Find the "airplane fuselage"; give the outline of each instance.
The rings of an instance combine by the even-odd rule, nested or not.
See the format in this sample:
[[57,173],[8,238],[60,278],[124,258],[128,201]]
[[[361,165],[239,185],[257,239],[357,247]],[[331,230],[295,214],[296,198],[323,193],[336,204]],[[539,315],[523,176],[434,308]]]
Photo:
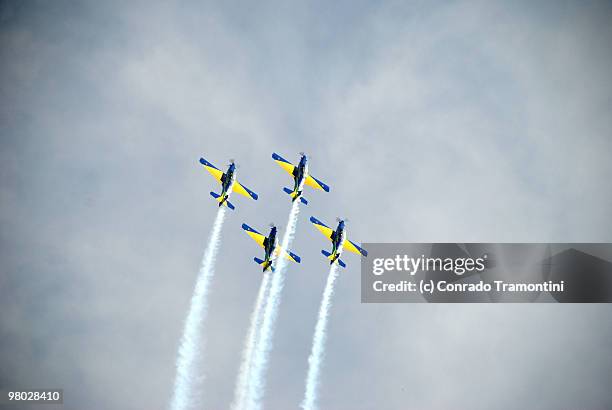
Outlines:
[[274,257],[274,253],[278,244],[276,235],[277,233],[277,228],[273,226],[271,229],[270,234],[264,239],[265,261],[264,268],[264,272],[270,266],[273,261]]
[[293,173],[294,179],[294,191],[296,194],[292,201],[297,200],[301,195],[305,182],[306,178],[308,175],[308,166],[307,159],[306,155],[302,155],[299,164],[295,168]]
[[332,263],[338,259],[342,253],[344,244],[346,239],[346,232],[345,225],[344,221],[340,221],[336,230],[332,234],[332,247],[333,245],[332,254]]
[[223,174],[221,180],[222,186],[221,201],[219,202],[219,206],[223,206],[224,202],[228,200],[231,193],[234,185],[236,181],[236,168],[233,163],[229,165],[227,172]]

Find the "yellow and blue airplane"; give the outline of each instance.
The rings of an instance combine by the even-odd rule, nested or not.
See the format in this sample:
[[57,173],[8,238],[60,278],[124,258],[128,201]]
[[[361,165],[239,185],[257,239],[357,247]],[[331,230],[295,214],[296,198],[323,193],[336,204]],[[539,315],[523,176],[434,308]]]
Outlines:
[[277,229],[273,224],[268,237],[260,233],[243,222],[242,227],[251,238],[264,249],[265,253],[264,261],[256,257],[255,256],[254,261],[263,267],[263,272],[270,270],[274,271],[274,267],[273,265],[276,259],[279,255],[283,255],[287,259],[297,263],[301,263],[301,258],[297,255],[288,250],[286,251],[281,248],[278,244],[277,237]]
[[236,167],[233,160],[231,160],[227,170],[225,173],[220,170],[209,162],[203,158],[200,158],[200,162],[209,173],[221,184],[222,188],[221,195],[211,191],[210,195],[218,201],[220,207],[224,205],[233,210],[235,209],[234,205],[228,200],[231,193],[236,192],[247,197],[257,200],[258,199],[258,195],[241,184],[236,179]]
[[332,253],[322,250],[322,254],[330,260],[330,265],[337,261],[340,266],[346,269],[346,264],[339,258],[344,248],[349,251],[360,255],[367,256],[367,251],[348,239],[346,234],[345,221],[341,219],[338,219],[338,225],[336,230],[334,230],[318,220],[311,215],[310,220],[318,230],[332,242]]
[[305,184],[315,189],[322,190],[329,192],[330,190],[329,186],[317,179],[311,176],[308,171],[307,157],[304,153],[300,153],[301,157],[298,166],[295,166],[275,153],[273,153],[272,158],[287,172],[294,178],[294,186],[293,190],[285,187],[283,191],[290,195],[293,202],[298,199],[305,205],[309,202],[301,196]]

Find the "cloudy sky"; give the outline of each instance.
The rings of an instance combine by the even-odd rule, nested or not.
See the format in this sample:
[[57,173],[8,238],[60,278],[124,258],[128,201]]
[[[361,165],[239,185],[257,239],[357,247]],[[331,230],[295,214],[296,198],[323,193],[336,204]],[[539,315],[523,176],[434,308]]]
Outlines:
[[[239,228],[243,221],[264,231],[270,222],[285,225],[290,202],[282,190],[291,180],[269,157],[274,150],[294,162],[301,150],[311,155],[310,172],[331,186],[331,193],[305,191],[310,204],[302,209],[293,247],[304,263],[289,269],[267,381],[266,409],[296,408],[302,398],[310,343],[327,269],[319,250],[328,245],[306,220],[311,214],[332,224],[337,216],[348,217],[351,239],[362,242],[539,242],[612,242],[612,160],[612,4],[608,2],[323,2],[132,2],[0,1],[0,388],[64,387],[66,409],[161,409],[167,406],[173,385],[175,354],[204,246],[215,212],[213,179],[196,163],[201,155],[221,168],[233,157],[240,166],[239,180],[261,195],[257,202],[235,197],[236,210],[226,219],[207,325],[205,403],[210,410],[229,407],[249,316],[262,275],[251,259],[261,251]],[[612,308],[605,305],[360,305],[359,260],[347,255],[334,300],[320,402],[324,409],[501,409],[611,408]]]

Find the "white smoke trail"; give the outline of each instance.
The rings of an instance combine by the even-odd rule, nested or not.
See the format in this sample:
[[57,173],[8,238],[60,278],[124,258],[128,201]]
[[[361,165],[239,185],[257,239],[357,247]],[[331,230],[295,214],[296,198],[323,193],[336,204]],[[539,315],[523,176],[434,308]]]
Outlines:
[[201,357],[202,339],[202,324],[207,314],[209,286],[214,273],[214,266],[217,253],[221,240],[221,233],[226,211],[222,206],[217,213],[209,239],[204,253],[187,317],[185,321],[176,364],[177,371],[170,408],[174,410],[180,410],[198,407],[198,393],[201,388],[202,378],[198,366]]
[[251,315],[249,328],[242,355],[242,358],[237,381],[234,394],[234,399],[231,408],[236,410],[245,409],[249,384],[249,375],[252,365],[252,357],[255,350],[264,313],[266,299],[269,289],[271,274],[266,272],[263,277],[253,311]]
[[307,410],[317,410],[317,392],[320,381],[320,373],[321,367],[324,357],[325,344],[328,318],[332,303],[331,302],[334,291],[334,287],[337,277],[337,264],[333,263],[330,268],[320,307],[313,337],[313,341],[310,355],[308,361],[308,371],[306,379],[305,395],[301,405],[302,409]]
[[[257,344],[253,354],[252,364],[249,379],[247,404],[245,408],[252,410],[257,410],[261,409],[262,402],[265,391],[265,375],[267,368],[269,354],[272,348],[272,340],[275,328],[275,324],[281,299],[282,290],[284,286],[284,273],[287,262],[287,259],[281,255],[279,255],[275,269],[272,275],[269,296],[268,296]],[[281,246],[284,251],[288,250],[296,230],[297,219],[299,212],[298,201],[292,203],[287,225]]]

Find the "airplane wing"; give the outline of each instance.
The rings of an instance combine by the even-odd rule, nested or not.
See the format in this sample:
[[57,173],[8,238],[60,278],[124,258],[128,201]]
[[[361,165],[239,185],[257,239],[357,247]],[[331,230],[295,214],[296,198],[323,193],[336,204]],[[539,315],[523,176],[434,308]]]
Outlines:
[[266,237],[244,223],[242,225],[243,230],[245,230],[248,235],[263,248],[264,246],[264,241]]
[[324,224],[315,218],[311,216],[310,221],[314,224],[316,228],[320,230],[323,234],[325,236],[330,240],[331,240],[331,236],[333,232],[333,229]]
[[313,188],[326,191],[327,192],[331,191],[330,190],[329,186],[324,183],[321,181],[315,178],[310,175],[308,175],[305,180],[305,184]]
[[344,244],[344,249],[359,255],[367,256],[367,251],[359,246],[353,242],[347,239]]
[[293,253],[290,251],[285,251],[280,248],[280,246],[278,246],[275,252],[276,255],[282,254],[285,258],[289,260],[294,262],[299,263],[301,262],[301,258],[297,255]]
[[238,182],[239,181],[236,181],[233,186],[232,191],[240,194],[244,196],[249,197],[255,200],[256,200],[258,199],[258,195]]
[[211,175],[220,183],[221,183],[221,179],[224,173],[209,162],[203,158],[200,158],[200,162]]
[[284,254],[285,258],[293,261],[297,263],[299,263],[301,262],[301,258],[297,255],[293,253],[290,251],[285,251]]
[[272,157],[283,169],[291,175],[293,176],[293,172],[296,167],[288,161],[284,159],[277,154],[273,152]]

